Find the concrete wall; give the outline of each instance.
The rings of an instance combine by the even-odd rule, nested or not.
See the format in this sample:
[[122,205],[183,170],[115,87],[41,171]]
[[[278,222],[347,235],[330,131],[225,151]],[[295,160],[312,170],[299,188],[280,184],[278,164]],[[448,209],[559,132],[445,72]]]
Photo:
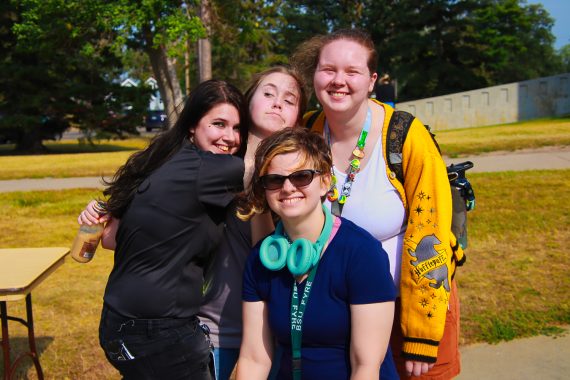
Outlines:
[[413,114],[434,130],[440,130],[481,126],[515,122],[537,118],[570,115],[570,72],[559,75],[480,89],[401,103],[396,104],[397,109],[407,111]]

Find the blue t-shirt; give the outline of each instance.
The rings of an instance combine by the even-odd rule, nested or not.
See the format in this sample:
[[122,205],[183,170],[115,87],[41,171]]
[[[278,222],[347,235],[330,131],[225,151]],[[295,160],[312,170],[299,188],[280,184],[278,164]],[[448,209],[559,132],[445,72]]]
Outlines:
[[[388,258],[380,243],[367,232],[343,217],[340,228],[321,258],[312,287],[303,320],[302,343],[302,379],[349,379],[351,370],[349,353],[351,320],[350,315],[350,305],[394,301],[396,297],[396,291],[389,270]],[[243,284],[243,300],[250,302],[265,301],[268,307],[270,327],[279,344],[285,349],[280,363],[279,379],[292,379],[291,359],[290,309],[293,278],[287,268],[277,271],[267,270],[260,262],[258,244],[252,251],[245,268]],[[398,377],[389,347],[378,378],[385,379],[398,379]],[[301,298],[304,289],[305,281],[297,286]]]

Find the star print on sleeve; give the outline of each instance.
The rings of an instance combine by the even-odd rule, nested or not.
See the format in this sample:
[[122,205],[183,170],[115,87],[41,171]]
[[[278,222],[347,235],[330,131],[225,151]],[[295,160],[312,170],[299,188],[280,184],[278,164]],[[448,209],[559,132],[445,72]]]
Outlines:
[[415,210],[413,210],[417,213],[418,217],[424,210],[421,206],[417,206]]
[[421,202],[426,196],[426,195],[423,191],[419,191],[421,192],[417,195],[417,197]]

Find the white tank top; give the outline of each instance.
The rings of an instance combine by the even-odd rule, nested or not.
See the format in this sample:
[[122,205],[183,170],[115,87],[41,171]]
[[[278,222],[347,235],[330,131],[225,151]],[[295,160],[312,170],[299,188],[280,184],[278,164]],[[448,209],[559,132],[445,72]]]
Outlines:
[[[404,208],[398,192],[388,179],[385,162],[382,153],[382,139],[379,138],[366,165],[356,176],[352,186],[351,193],[342,210],[342,216],[350,220],[367,231],[382,243],[382,247],[388,254],[390,265],[390,271],[397,289],[399,289],[402,248],[405,229],[405,224],[406,217]],[[337,188],[341,189],[347,175],[335,168],[335,173],[337,180]],[[326,205],[330,208],[332,204],[326,199]],[[346,169],[349,164],[347,160],[346,167],[340,169]]]

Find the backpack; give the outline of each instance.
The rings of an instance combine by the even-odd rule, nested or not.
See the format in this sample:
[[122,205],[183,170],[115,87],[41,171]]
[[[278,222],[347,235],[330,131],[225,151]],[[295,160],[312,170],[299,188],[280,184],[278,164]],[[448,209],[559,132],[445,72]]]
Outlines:
[[[475,195],[471,185],[464,173],[475,165],[470,161],[465,161],[460,163],[447,166],[447,172],[450,183],[452,196],[452,231],[462,249],[467,248],[467,212],[473,210],[475,206]],[[404,184],[404,178],[402,164],[402,153],[403,145],[410,127],[415,117],[410,113],[403,111],[394,111],[390,120],[387,133],[387,150],[386,154],[388,167],[396,174],[396,177],[400,183]],[[316,111],[307,118],[306,127],[310,129],[322,111]],[[433,133],[431,131],[428,125],[425,126],[438,150],[441,155],[441,151]]]

